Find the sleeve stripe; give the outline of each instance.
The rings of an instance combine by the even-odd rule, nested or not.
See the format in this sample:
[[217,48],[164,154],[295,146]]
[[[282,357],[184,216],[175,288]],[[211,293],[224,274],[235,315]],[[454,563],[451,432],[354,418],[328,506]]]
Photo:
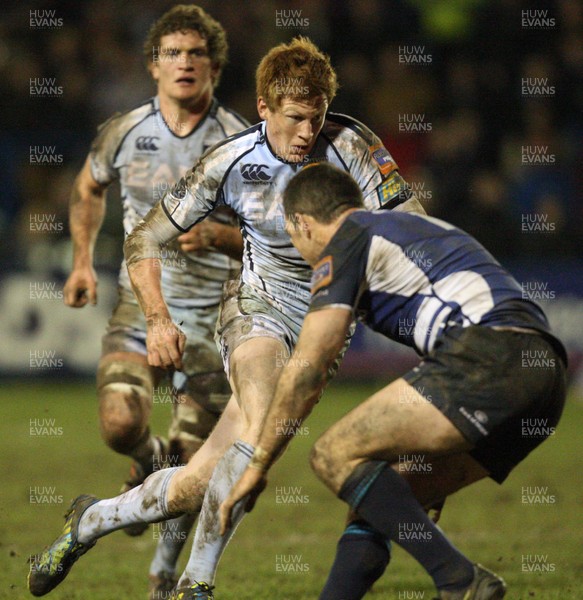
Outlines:
[[333,122],[344,126],[352,130],[364,140],[369,147],[377,140],[375,134],[365,125],[359,121],[347,115],[339,113],[328,113],[326,118]]
[[315,312],[319,310],[330,308],[336,308],[345,309],[353,313],[353,307],[347,304],[339,303],[330,303],[330,304],[314,306],[314,307],[310,306],[308,312]]
[[342,164],[345,170],[349,173],[349,168],[348,166],[343,159],[338,150],[335,146],[333,142],[331,140],[322,130],[320,134],[325,140],[326,140],[330,148],[332,148],[338,158]]
[[163,200],[163,198],[160,203],[164,212],[173,225],[180,231],[183,233],[187,232],[194,224],[190,226],[190,227],[186,229],[177,224],[168,210]]

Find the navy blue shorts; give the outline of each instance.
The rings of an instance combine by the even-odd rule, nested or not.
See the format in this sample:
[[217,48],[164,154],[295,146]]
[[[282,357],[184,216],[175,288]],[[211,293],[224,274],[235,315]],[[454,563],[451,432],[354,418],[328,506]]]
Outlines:
[[405,380],[427,398],[451,421],[474,446],[470,453],[489,473],[491,478],[500,483],[507,477],[511,470],[535,448],[554,432],[564,406],[566,391],[566,369],[564,355],[558,341],[540,334],[494,329],[482,326],[454,327],[445,331],[436,342],[433,351],[414,369],[404,376]]

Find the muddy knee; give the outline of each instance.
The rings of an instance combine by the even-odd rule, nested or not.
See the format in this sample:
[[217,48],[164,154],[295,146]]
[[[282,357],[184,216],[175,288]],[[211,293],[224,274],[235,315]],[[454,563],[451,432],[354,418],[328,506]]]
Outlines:
[[336,470],[336,461],[331,450],[332,447],[328,436],[324,435],[318,439],[312,448],[310,455],[310,464],[312,469],[315,473],[323,482],[328,483],[332,481]]
[[150,371],[147,367],[136,363],[116,362],[111,362],[99,366],[97,381],[99,404],[100,428],[102,437],[108,446],[117,452],[127,454],[149,434],[148,425],[151,408],[151,399],[152,387]]
[[202,445],[214,428],[230,397],[230,389],[223,372],[216,372],[191,376],[183,391],[177,391],[172,411],[172,419],[169,431],[169,445],[168,460],[171,465],[185,464],[189,459]]

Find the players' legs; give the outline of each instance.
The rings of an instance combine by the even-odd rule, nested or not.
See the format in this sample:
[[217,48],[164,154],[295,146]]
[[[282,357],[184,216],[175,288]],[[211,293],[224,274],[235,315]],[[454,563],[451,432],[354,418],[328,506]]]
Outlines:
[[344,600],[356,600],[362,598],[376,581],[383,575],[390,561],[391,555],[391,542],[353,511],[350,511],[345,529],[337,543],[335,557],[322,591],[320,595],[320,600],[336,600],[340,597]]
[[154,456],[161,462],[160,456],[166,452],[163,441],[151,434],[149,426],[153,391],[165,375],[163,370],[150,367],[147,362],[146,341],[146,327],[143,315],[132,294],[120,287],[118,302],[109,321],[107,330],[102,339],[102,352],[97,374],[97,386],[101,435],[108,446],[117,452],[134,458],[128,479],[122,488],[122,493],[139,484],[154,470]]
[[[214,343],[199,339],[197,345],[187,347],[183,360],[188,376],[184,373],[175,373],[173,379],[173,389],[175,400],[172,406],[172,420],[168,435],[169,447],[167,458],[168,467],[185,464],[195,452],[199,450],[214,428],[230,397],[230,388]],[[149,569],[150,589],[155,590],[158,585],[164,590],[168,589],[169,582],[173,580],[177,561],[198,513],[191,512],[182,515],[166,523],[159,538],[154,556]]]
[[[345,481],[358,465],[369,460],[383,461],[392,464],[414,453],[430,455],[450,454],[468,451],[472,446],[455,426],[434,406],[403,379],[398,379],[375,394],[329,428],[316,443],[312,451],[311,462],[316,473],[331,490],[337,494]],[[409,399],[405,404],[402,398]]]
[[[346,527],[338,542],[334,561],[320,596],[319,600],[359,600],[365,596],[372,586],[383,574],[390,561],[391,553],[391,544],[389,540],[356,512],[350,510]],[[443,457],[433,457],[425,463],[425,457],[419,456],[414,460],[400,461],[392,466],[409,484],[416,498],[426,511],[454,492],[486,476],[488,472],[465,452]],[[421,467],[421,472],[416,471]]]
[[250,459],[275,388],[281,366],[276,357],[285,351],[285,346],[278,340],[272,337],[255,337],[240,344],[230,355],[230,372],[231,386],[240,403],[242,418],[242,426],[239,438],[222,457],[212,475],[204,501],[195,535],[190,559],[179,581],[179,587],[185,587],[197,581],[213,583],[220,556],[243,516],[244,512],[240,506],[233,516],[231,530],[224,536],[220,535],[217,515],[219,507],[247,466]]
[[[351,509],[348,513],[346,526],[337,544],[335,557],[322,591],[319,600],[334,600],[341,597],[345,600],[358,600],[365,596],[375,583],[384,573],[390,562],[392,545],[389,540]],[[432,520],[437,523],[446,497],[435,502],[426,500],[430,498],[436,498],[443,489],[440,481],[440,492],[433,494],[431,485],[436,481],[437,469],[441,458],[433,458],[432,463],[424,466],[429,466],[431,479],[425,473],[421,476],[406,469],[407,463],[400,462],[398,471],[410,484],[416,497],[423,505],[426,511],[430,512]],[[453,464],[444,475],[452,475],[456,470]],[[468,456],[461,454],[447,457],[447,460]],[[413,460],[410,467],[417,468],[418,464]]]
[[[408,550],[431,574],[444,599],[457,590],[468,590],[461,582],[470,576],[470,563],[446,539],[428,518],[423,508],[488,475],[500,484],[512,469],[545,439],[525,439],[521,432],[523,420],[538,418],[552,427],[558,424],[565,398],[565,369],[563,359],[549,341],[537,334],[483,327],[451,328],[444,333],[439,347],[415,369],[378,393],[335,425],[317,442],[311,462],[321,479],[376,529]],[[484,585],[502,597],[504,590],[502,579],[476,566],[472,586]],[[554,368],[531,369],[525,375],[521,357],[526,352],[543,352],[552,359]]]
[[155,471],[139,486],[119,496],[97,502],[88,508],[79,521],[79,540],[83,543],[89,543],[112,532],[134,523],[157,522],[178,516],[186,512],[196,513],[200,509],[210,476],[217,461],[237,438],[240,432],[240,414],[236,400],[231,398],[215,429],[199,450],[184,467],[174,467]]
[[197,452],[190,459],[186,466],[178,471],[170,482],[168,490],[168,505],[171,512],[180,514],[185,512],[196,513],[200,510],[210,477],[217,463],[226,451],[240,436],[242,419],[236,397],[232,395],[214,430]]
[[157,448],[156,440],[150,435],[149,422],[152,405],[152,389],[160,379],[161,374],[148,365],[146,356],[135,352],[111,352],[101,358],[98,369],[97,380],[100,426],[101,434],[106,444],[116,452],[130,456],[139,463],[152,469],[151,459]]
[[[436,408],[403,379],[399,379],[374,395],[330,428],[316,443],[311,458],[313,468],[326,485],[358,511],[361,517],[413,555],[426,569],[433,578],[438,589],[447,591],[462,589],[470,584],[474,576],[473,564],[451,545],[425,512],[423,505],[436,501],[478,479],[487,476],[487,472],[466,453],[472,447],[458,429]],[[418,477],[412,479],[412,486],[399,472],[399,466],[419,457],[443,457],[430,486]],[[451,455],[459,456],[449,465]],[[399,402],[404,397],[409,399],[408,403]],[[414,496],[414,488],[420,498]],[[454,472],[448,473],[450,466]]]

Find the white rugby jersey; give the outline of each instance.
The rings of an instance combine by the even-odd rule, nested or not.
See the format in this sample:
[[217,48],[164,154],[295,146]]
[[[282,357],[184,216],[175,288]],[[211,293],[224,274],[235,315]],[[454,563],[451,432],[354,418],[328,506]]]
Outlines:
[[280,310],[295,313],[303,319],[310,299],[310,285],[311,269],[293,246],[286,232],[282,199],[285,186],[296,173],[310,163],[327,161],[348,172],[354,177],[363,192],[366,207],[370,210],[397,206],[413,196],[398,172],[396,164],[377,136],[359,122],[347,116],[329,113],[310,155],[302,163],[289,163],[276,155],[267,140],[264,121],[218,144],[162,199],[162,206],[172,223],[181,231],[185,231],[202,219],[217,206],[230,206],[239,217],[244,240],[242,280],[257,290],[270,302]]
[[[135,109],[120,115],[115,115],[102,125],[91,149],[90,160],[92,177],[99,183],[105,185],[119,179],[123,204],[123,224],[126,235],[195,163],[211,146],[248,126],[247,122],[237,114],[227,109],[214,98],[208,113],[188,135],[179,138],[168,126],[160,113],[159,99],[157,95]],[[238,274],[240,263],[216,251],[182,252],[176,239],[159,252],[163,267],[161,283],[164,296],[169,305],[187,307],[206,307],[219,304],[223,281]],[[233,212],[223,208],[214,212],[212,218],[225,223],[237,224]],[[119,278],[120,285],[127,290],[132,290],[125,263],[122,263]]]

